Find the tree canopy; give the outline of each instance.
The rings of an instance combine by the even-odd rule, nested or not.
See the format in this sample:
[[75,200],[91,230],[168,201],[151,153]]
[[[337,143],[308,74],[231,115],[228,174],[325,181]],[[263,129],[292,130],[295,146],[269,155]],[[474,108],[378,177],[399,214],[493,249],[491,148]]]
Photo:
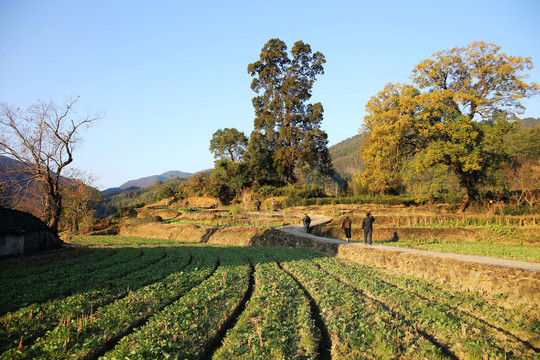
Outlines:
[[[255,110],[254,131],[261,135],[251,147],[252,150],[262,149],[265,153],[270,153],[273,161],[273,167],[279,176],[289,183],[294,183],[297,179],[294,169],[307,163],[311,166],[319,165],[323,171],[329,171],[327,161],[329,157],[327,147],[327,135],[320,127],[323,117],[323,108],[321,103],[310,104],[311,92],[316,76],[324,74],[323,64],[327,61],[321,52],[312,53],[310,45],[299,41],[294,44],[289,58],[286,44],[278,39],[270,39],[261,50],[259,60],[248,65],[248,73],[254,78],[250,88],[258,94],[252,101]],[[251,158],[257,158],[258,154],[251,154]]]
[[514,117],[524,110],[521,100],[539,93],[539,84],[525,82],[527,75],[522,72],[532,68],[532,59],[510,56],[499,52],[500,47],[482,42],[473,42],[468,46],[435,53],[433,59],[426,59],[416,66],[412,73],[413,85],[390,83],[367,103],[364,129],[369,135],[362,149],[366,170],[363,177],[364,185],[371,190],[385,193],[398,192],[401,185],[400,172],[405,162],[419,173],[424,169],[439,164],[447,166],[458,176],[461,187],[467,192],[462,209],[476,196],[477,188],[486,178],[487,172],[502,161],[508,153],[503,140],[505,134],[512,129]]
[[226,128],[224,129],[219,129],[214,133],[210,143],[210,151],[213,152],[216,159],[221,159],[225,158],[234,161],[239,161],[245,152],[248,140],[244,133],[234,128]]

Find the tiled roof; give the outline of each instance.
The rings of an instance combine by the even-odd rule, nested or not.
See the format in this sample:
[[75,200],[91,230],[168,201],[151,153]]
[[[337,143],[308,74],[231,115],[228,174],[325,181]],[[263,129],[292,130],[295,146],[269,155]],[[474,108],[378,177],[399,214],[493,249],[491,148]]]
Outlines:
[[36,217],[28,213],[16,210],[0,207],[0,234],[22,234],[35,231],[44,230],[50,230],[45,223]]

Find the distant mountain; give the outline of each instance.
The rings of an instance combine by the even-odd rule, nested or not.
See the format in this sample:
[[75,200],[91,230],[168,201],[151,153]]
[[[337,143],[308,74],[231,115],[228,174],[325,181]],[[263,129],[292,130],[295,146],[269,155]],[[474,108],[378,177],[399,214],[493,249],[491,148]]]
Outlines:
[[540,118],[536,118],[528,117],[530,118],[525,118],[518,121],[518,129],[525,129],[534,127],[540,125]]
[[0,182],[10,181],[15,180],[21,180],[25,178],[24,175],[17,173],[23,170],[23,164],[16,160],[12,158],[6,156],[0,155]]
[[184,178],[193,175],[192,173],[183,172],[181,171],[173,170],[164,173],[160,175],[155,175],[141,178],[128,181],[119,187],[115,188],[110,188],[103,191],[104,193],[120,191],[135,188],[143,188],[154,185],[157,181],[164,181],[170,178],[176,178],[174,177]]

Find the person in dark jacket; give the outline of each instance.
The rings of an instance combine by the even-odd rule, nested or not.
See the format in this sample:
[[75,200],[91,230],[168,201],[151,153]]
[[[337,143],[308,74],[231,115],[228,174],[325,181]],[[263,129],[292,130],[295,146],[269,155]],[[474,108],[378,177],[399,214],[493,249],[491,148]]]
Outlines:
[[348,242],[350,241],[351,235],[352,222],[348,216],[345,216],[345,218],[342,223],[342,230],[343,228],[345,235],[347,243]]
[[305,227],[306,233],[310,233],[309,232],[310,227],[311,219],[306,213],[305,216],[303,219],[303,224]]
[[366,216],[363,220],[362,225],[362,229],[364,232],[364,244],[367,244],[368,236],[369,238],[369,245],[373,245],[372,244],[373,222],[375,222],[375,218],[370,214],[372,213],[367,211]]

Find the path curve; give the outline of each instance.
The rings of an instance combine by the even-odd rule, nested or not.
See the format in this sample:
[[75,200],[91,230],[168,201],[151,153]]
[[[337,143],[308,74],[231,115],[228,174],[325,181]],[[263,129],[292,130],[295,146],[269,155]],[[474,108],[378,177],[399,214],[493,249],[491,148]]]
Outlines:
[[[278,230],[298,236],[326,243],[342,246],[353,246],[365,248],[367,250],[372,249],[425,256],[452,259],[461,261],[502,267],[522,270],[540,273],[540,263],[520,261],[491,257],[440,252],[416,249],[392,246],[384,245],[367,245],[357,242],[347,242],[339,239],[322,237],[309,233],[305,233],[305,229],[300,223],[295,225],[285,226],[278,229]],[[313,215],[311,225],[313,226],[328,223],[333,219],[329,217],[317,215]]]

